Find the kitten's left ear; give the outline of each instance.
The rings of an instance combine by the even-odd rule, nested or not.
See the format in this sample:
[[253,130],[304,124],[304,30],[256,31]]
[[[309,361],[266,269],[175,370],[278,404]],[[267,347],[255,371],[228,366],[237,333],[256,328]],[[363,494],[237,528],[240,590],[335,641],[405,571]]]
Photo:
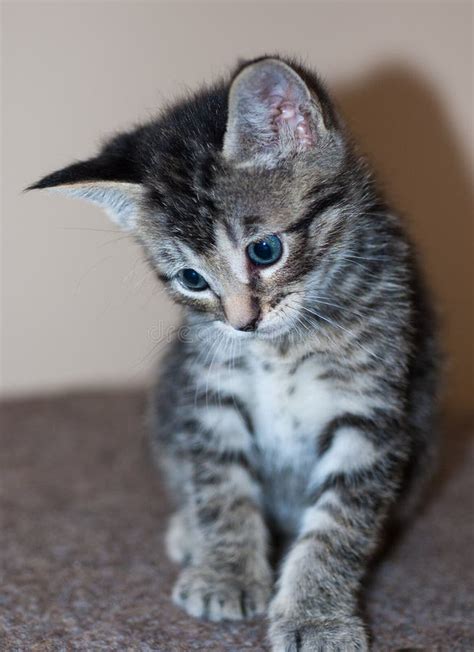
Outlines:
[[322,108],[316,95],[312,92],[299,74],[292,67],[278,59],[266,58],[245,66],[233,81],[229,93],[228,119],[223,148],[223,154],[226,159],[238,164],[249,165],[256,164],[271,168],[281,160],[320,147],[327,133]]
[[120,137],[108,144],[97,157],[76,163],[59,170],[45,177],[28,187],[27,190],[40,189],[46,189],[60,192],[78,198],[83,198],[97,204],[106,210],[111,219],[124,230],[131,231],[135,228],[137,217],[144,192],[144,188],[137,178],[131,161],[123,150],[125,142],[124,137]]

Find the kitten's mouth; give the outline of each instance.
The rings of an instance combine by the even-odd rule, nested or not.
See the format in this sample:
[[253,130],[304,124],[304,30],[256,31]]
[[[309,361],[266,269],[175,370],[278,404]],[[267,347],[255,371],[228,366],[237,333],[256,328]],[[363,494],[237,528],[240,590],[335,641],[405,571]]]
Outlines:
[[277,305],[273,305],[270,310],[253,323],[251,328],[238,328],[228,321],[224,320],[218,322],[219,326],[229,337],[240,340],[252,338],[270,340],[279,338],[291,332],[297,323],[297,313],[293,309],[288,315],[285,309],[285,301],[290,296],[289,294],[282,297]]
[[275,328],[271,327],[270,328],[260,324],[255,329],[246,331],[244,330],[237,329],[227,322],[225,321],[218,321],[217,323],[220,329],[224,331],[230,338],[241,340],[246,340],[259,338],[266,339],[272,339]]
[[254,330],[248,331],[244,331],[236,329],[228,323],[222,321],[218,323],[223,330],[232,338],[241,340],[246,339],[261,339],[270,340],[278,338],[288,333],[291,329],[291,323],[287,323],[286,319],[283,323],[275,324],[266,324],[262,321]]
[[282,337],[292,331],[297,322],[297,314],[295,310],[288,311],[287,302],[292,293],[283,296],[277,304],[268,312],[260,323],[256,331],[256,336],[265,339],[274,339]]
[[291,329],[291,324],[284,322],[279,324],[271,325],[264,327],[258,329],[255,333],[256,336],[262,339],[275,339],[280,337],[288,333]]
[[217,320],[215,323],[219,329],[225,332],[229,336],[236,339],[248,339],[256,335],[256,330],[249,331],[237,329],[228,322],[221,320]]

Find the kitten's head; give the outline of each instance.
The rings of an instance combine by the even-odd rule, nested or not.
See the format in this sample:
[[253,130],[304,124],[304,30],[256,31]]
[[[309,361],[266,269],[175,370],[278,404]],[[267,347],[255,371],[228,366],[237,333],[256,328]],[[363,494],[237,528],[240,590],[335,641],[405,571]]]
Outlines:
[[352,184],[344,180],[351,155],[338,118],[320,82],[304,69],[275,58],[264,58],[241,66],[230,80],[200,92],[165,111],[159,119],[108,141],[98,156],[57,171],[31,187],[58,190],[99,203],[122,228],[133,232],[146,250],[149,259],[175,300],[217,322],[234,335],[252,332],[268,339],[292,330],[301,318],[300,307],[315,287],[323,289],[330,276],[330,257],[344,233],[342,211]]

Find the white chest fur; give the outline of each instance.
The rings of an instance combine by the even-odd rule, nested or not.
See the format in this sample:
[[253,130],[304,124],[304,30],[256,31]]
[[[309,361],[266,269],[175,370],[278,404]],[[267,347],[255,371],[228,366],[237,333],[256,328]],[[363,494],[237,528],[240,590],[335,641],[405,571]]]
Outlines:
[[333,472],[350,472],[372,462],[376,456],[373,446],[353,427],[340,427],[329,450],[319,456],[320,435],[333,418],[349,413],[365,416],[375,407],[381,407],[382,399],[365,392],[364,382],[354,377],[349,384],[335,383],[328,376],[325,361],[316,353],[302,359],[302,354],[289,360],[267,349],[255,348],[246,351],[244,370],[234,374],[231,364],[223,363],[220,374],[214,368],[211,385],[215,392],[237,396],[248,411],[253,433],[251,438],[239,415],[232,410],[208,410],[206,424],[209,429],[218,431],[223,439],[221,444],[228,448],[244,448],[253,456],[263,483],[263,498],[267,511],[280,527],[292,533],[298,531],[308,497],[308,490],[314,488]]
[[308,358],[295,369],[294,364],[281,362],[262,362],[257,359],[252,363],[251,400],[253,424],[265,488],[265,500],[268,511],[282,529],[292,532],[298,527],[305,501],[305,494],[311,474],[317,462],[318,438],[325,425],[341,411],[343,400],[334,391],[328,382],[319,378],[323,370],[319,368],[314,358]]
[[256,440],[267,461],[273,468],[300,467],[302,460],[309,455],[314,460],[317,438],[324,425],[337,414],[339,401],[329,384],[318,377],[321,371],[311,358],[301,363],[295,371],[291,364],[277,363],[255,363],[252,384],[253,393],[252,397],[253,417]]

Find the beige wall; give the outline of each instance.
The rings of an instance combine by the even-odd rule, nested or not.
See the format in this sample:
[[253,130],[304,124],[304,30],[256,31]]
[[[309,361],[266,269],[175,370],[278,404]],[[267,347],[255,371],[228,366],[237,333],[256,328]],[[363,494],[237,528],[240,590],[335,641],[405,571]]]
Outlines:
[[445,343],[451,359],[448,386],[451,406],[467,408],[472,396],[472,266],[473,242],[470,185],[472,166],[472,11],[470,3],[397,2],[385,3],[339,2],[289,3],[146,3],[124,2],[3,3],[3,206],[2,377],[4,393],[43,392],[53,389],[107,383],[142,383],[161,347],[160,341],[177,315],[143,265],[137,247],[114,229],[100,210],[81,202],[39,193],[21,194],[21,189],[36,178],[77,158],[91,154],[102,136],[152,114],[162,101],[217,75],[238,58],[276,51],[299,54],[328,80],[364,148],[376,162],[389,193],[408,215],[445,318]]

